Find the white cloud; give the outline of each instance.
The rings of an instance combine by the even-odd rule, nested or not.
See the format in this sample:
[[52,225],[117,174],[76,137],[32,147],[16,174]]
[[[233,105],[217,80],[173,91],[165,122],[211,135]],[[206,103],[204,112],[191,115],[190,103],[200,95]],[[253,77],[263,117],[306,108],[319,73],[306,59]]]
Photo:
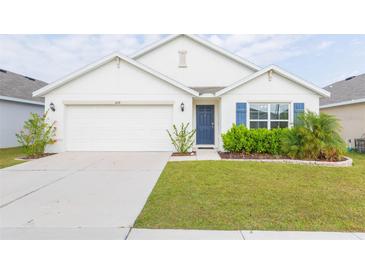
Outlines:
[[333,76],[332,76],[322,85],[325,86],[326,86],[345,79],[352,76],[356,76],[362,73],[360,71],[356,69],[346,73],[338,73]]
[[49,82],[53,81],[85,65],[111,53],[116,51],[125,54],[129,54],[148,44],[161,38],[161,35],[60,35],[53,35],[49,36],[39,35],[0,35],[0,68],[6,69],[42,80]]
[[237,52],[238,51],[244,47],[246,47],[251,44],[258,43],[263,40],[267,39],[268,35],[206,35],[208,36],[203,37],[207,39],[211,42],[221,47],[233,52]]
[[317,49],[320,50],[322,50],[327,48],[333,45],[335,43],[332,41],[322,41],[317,45]]
[[280,35],[276,36],[270,36],[255,43],[253,43],[241,49],[238,53],[240,55],[247,58],[253,58],[257,62],[262,65],[266,65],[270,64],[287,59],[291,57],[301,55],[305,53],[302,49],[295,47],[295,43],[305,38],[299,36]]
[[[0,35],[0,68],[6,69],[49,82],[53,81],[85,65],[111,53],[116,51],[126,54],[130,54],[149,44],[161,39],[163,35],[156,34],[154,35]],[[310,35],[214,35],[201,35],[206,39],[221,47],[233,52],[262,66],[283,61],[310,53],[320,52],[334,43],[330,41],[325,41],[314,43],[306,43]]]
[[218,46],[223,47],[224,39],[223,39],[217,35],[211,35],[206,38],[212,43]]
[[260,65],[266,65],[287,59],[294,56],[305,54],[305,50],[296,47],[297,43],[306,39],[310,36],[307,35],[209,35],[208,39],[219,46],[229,50]]

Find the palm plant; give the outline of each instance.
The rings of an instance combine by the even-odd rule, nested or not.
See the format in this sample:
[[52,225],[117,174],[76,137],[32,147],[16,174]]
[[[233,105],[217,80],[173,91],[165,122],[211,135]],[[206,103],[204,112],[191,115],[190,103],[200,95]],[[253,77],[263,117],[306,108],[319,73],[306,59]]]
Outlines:
[[173,125],[173,130],[171,134],[167,129],[167,131],[169,136],[177,152],[182,153],[187,153],[192,147],[194,143],[194,136],[196,131],[194,129],[190,131],[188,130],[189,126],[189,122],[185,125],[182,123],[179,130],[176,126],[177,125]]
[[345,151],[345,143],[340,136],[339,132],[340,128],[338,120],[334,117],[325,113],[317,114],[313,112],[306,112],[300,116],[301,125],[294,128],[290,131],[288,133],[283,140],[282,148],[290,158],[309,159],[314,160],[323,159],[333,161],[338,160],[342,157]]

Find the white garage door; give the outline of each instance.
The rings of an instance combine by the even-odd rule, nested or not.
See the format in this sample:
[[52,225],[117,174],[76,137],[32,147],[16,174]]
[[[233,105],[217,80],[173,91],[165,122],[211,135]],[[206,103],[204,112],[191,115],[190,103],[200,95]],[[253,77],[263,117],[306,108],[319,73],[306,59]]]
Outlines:
[[172,146],[166,130],[171,128],[172,122],[172,106],[164,105],[121,105],[117,106],[67,106],[66,115],[66,140],[67,150],[72,151],[168,151],[172,150]]

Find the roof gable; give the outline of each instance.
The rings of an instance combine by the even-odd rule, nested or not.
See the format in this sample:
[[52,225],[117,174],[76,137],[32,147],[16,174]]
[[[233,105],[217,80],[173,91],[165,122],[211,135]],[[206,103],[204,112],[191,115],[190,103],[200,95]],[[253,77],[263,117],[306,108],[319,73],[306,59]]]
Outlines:
[[176,34],[174,35],[170,35],[163,39],[144,48],[132,55],[131,58],[136,59],[155,50],[156,49],[172,41],[181,36],[184,36],[210,49],[222,55],[243,65],[255,71],[262,69],[253,63],[247,60],[216,45],[204,39],[203,39],[196,35],[182,34]]
[[317,94],[324,97],[329,97],[330,93],[329,92],[306,81],[276,66],[272,65],[269,66],[246,77],[242,79],[223,89],[216,93],[216,96],[221,96],[231,91],[240,86],[245,84],[254,79],[270,71],[273,71],[281,76],[282,76],[293,82],[298,84],[306,88],[307,88]]
[[70,74],[34,92],[33,91],[33,96],[43,96],[48,93],[61,86],[78,78],[83,75],[100,67],[116,58],[126,62],[138,68],[143,71],[152,75],[159,79],[168,83],[194,96],[199,96],[199,93],[164,75],[147,67],[140,63],[126,56],[124,56],[118,53],[114,53],[105,57]]

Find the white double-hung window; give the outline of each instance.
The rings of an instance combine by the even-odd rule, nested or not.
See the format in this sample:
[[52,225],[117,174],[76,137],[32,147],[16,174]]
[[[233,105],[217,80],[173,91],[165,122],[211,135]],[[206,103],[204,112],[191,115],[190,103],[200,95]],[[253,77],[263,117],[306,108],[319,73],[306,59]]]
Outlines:
[[249,106],[249,112],[250,128],[254,129],[257,128],[265,128],[269,129],[276,128],[287,128],[289,125],[289,103],[250,103]]

